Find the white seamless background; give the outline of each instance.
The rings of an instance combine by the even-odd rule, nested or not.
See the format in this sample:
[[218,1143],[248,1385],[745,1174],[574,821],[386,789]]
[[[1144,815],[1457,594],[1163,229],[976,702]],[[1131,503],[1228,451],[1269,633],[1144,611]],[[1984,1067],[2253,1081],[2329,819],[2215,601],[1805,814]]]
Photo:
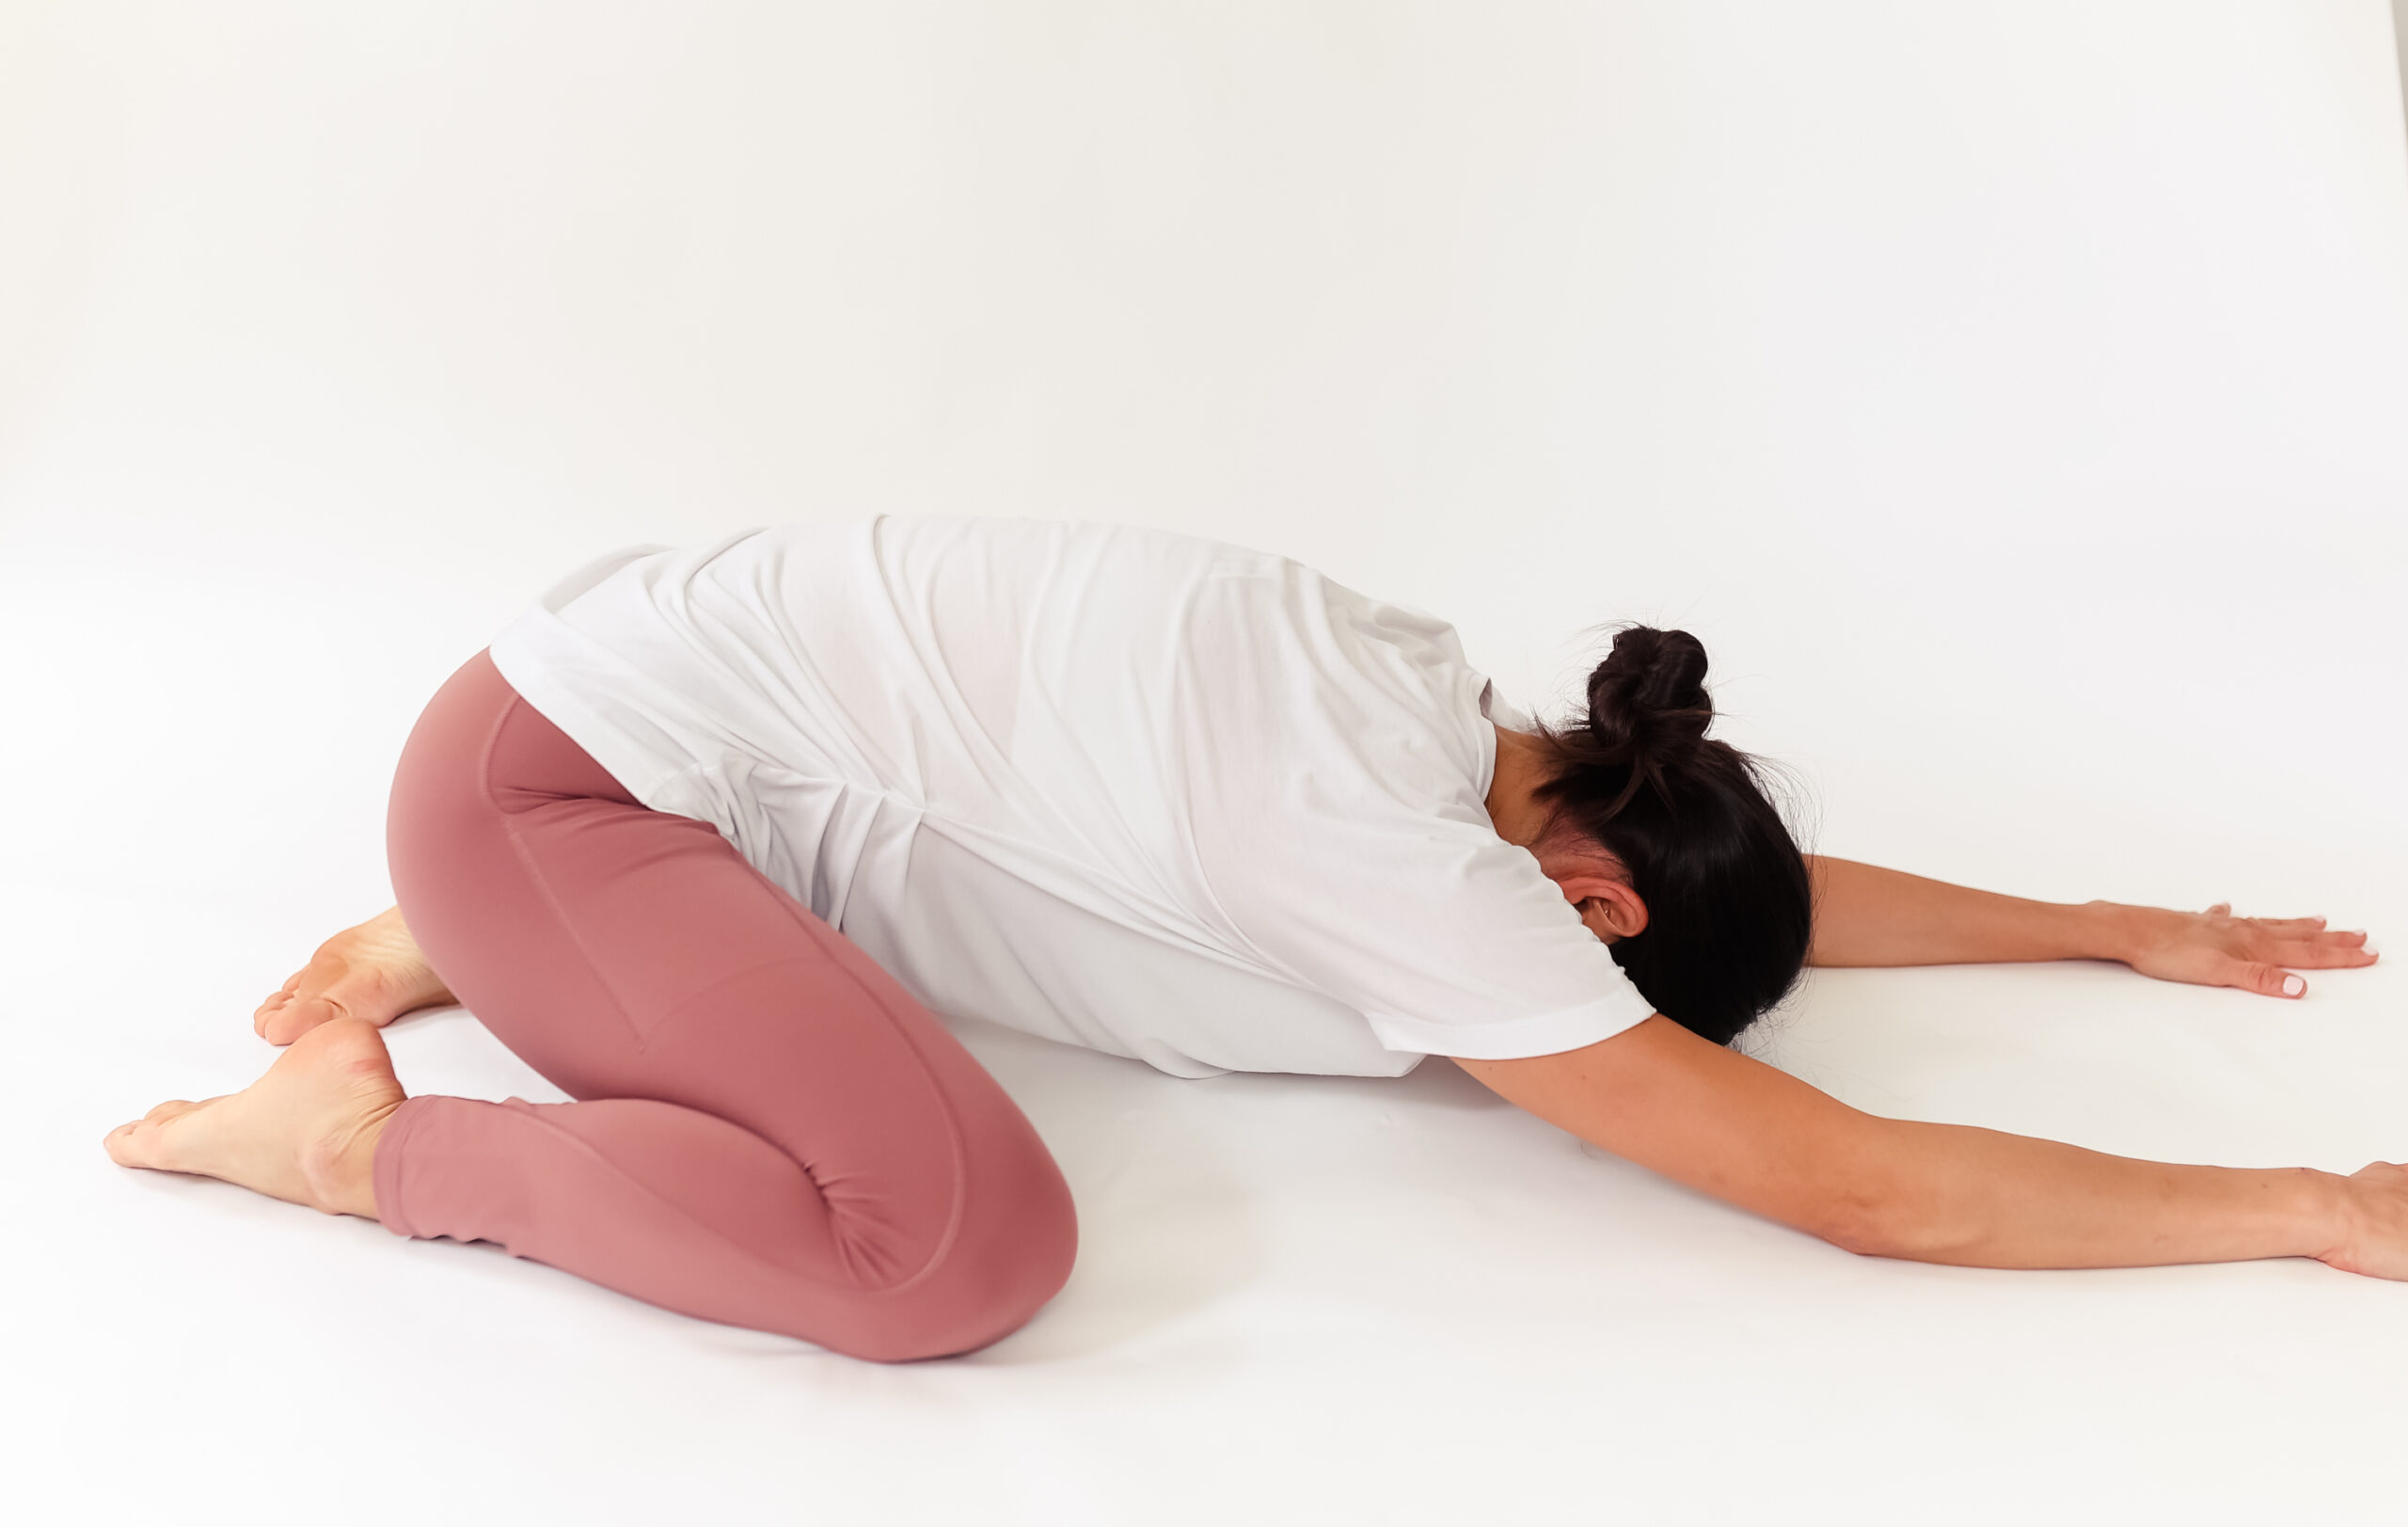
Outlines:
[[[0,1505],[13,1519],[1049,1521],[2398,1520],[2408,1292],[2305,1263],[2022,1274],[1858,1259],[1598,1156],[1434,1063],[1399,1083],[1235,1076],[1199,1084],[964,1025],[1063,1159],[1084,1210],[1080,1271],[1031,1328],[971,1360],[890,1370],[659,1312],[538,1265],[107,1164],[98,1137],[159,1099],[230,1090],[267,1063],[247,1013],[328,932],[387,905],[381,815],[392,757],[435,685],[549,581],[612,546],[882,509],[1127,518],[1270,547],[1447,618],[1518,702],[1567,697],[1608,619],[1683,625],[1707,642],[1726,735],[1789,768],[1817,847],[2020,894],[2311,914],[2408,937],[2401,676],[2408,660],[2408,144],[2384,0],[1474,4],[230,4],[0,3],[0,638],[10,1105],[0,1121],[8,1335]],[[2072,966],[1819,974],[1750,1047],[1856,1105],[2170,1159],[2350,1169],[2408,1153],[2408,1010],[2396,969],[2321,977],[2295,1005]],[[412,1088],[556,1096],[455,1010],[388,1031]]]

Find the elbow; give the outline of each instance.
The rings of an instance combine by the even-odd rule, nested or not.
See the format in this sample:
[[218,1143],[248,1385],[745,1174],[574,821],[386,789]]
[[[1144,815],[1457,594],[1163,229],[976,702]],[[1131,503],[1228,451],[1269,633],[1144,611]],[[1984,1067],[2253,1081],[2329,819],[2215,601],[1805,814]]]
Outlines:
[[1953,1239],[1941,1217],[1908,1194],[1850,1189],[1833,1195],[1810,1228],[1822,1239],[1855,1255],[1923,1261],[1942,1261]]
[[1896,1256],[1901,1240],[1888,1216],[1868,1206],[1849,1205],[1836,1206],[1810,1227],[1813,1233],[1832,1246],[1860,1256]]

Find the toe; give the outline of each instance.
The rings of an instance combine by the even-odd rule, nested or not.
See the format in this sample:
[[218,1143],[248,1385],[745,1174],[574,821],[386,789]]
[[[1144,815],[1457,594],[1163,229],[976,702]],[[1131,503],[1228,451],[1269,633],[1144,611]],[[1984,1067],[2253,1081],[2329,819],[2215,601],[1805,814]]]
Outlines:
[[337,1017],[344,1016],[339,1005],[324,996],[294,1000],[280,1007],[261,1021],[258,1031],[271,1042],[279,1045],[288,1045],[304,1034]]
[[140,1119],[121,1125],[105,1137],[103,1143],[112,1158],[123,1166],[166,1169],[173,1137],[169,1124],[201,1105],[187,1100],[174,1100],[157,1105]]
[[151,1167],[156,1164],[157,1128],[147,1121],[135,1121],[120,1125],[104,1137],[103,1144],[108,1153],[118,1165],[129,1167]]

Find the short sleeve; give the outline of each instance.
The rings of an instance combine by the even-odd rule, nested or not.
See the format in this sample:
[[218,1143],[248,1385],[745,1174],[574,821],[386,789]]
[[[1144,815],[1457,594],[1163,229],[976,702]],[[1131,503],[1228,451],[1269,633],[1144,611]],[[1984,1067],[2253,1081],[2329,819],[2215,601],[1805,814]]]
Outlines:
[[1529,852],[1498,835],[1483,803],[1493,764],[1493,686],[1466,662],[1453,628],[1420,612],[1367,598],[1292,566],[1279,581],[1233,581],[1219,596],[1192,601],[1187,615],[1195,654],[1185,676],[1188,722],[1180,794],[1190,803],[1194,851],[1221,915],[1254,954],[1292,979],[1360,1012],[1386,1050],[1500,1059],[1562,1052],[1598,1042],[1645,1020],[1653,1010]]
[[1224,907],[1254,946],[1305,982],[1360,1011],[1385,1049],[1497,1060],[1559,1053],[1608,1038],[1650,1017],[1653,1009],[1529,852],[1498,837],[1486,819],[1410,815],[1400,808],[1323,818],[1279,848],[1260,843],[1236,896],[1224,895]]

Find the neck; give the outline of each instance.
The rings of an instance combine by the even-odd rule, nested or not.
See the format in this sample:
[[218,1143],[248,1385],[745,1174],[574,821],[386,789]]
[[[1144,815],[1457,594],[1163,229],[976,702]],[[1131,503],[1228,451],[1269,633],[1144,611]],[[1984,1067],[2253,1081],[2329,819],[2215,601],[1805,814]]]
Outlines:
[[1496,830],[1504,840],[1531,852],[1543,873],[1555,882],[1593,934],[1606,944],[1641,932],[1647,925],[1646,908],[1633,888],[1628,871],[1611,852],[1590,841],[1558,838],[1543,847],[1539,842],[1550,814],[1532,793],[1552,778],[1556,765],[1535,737],[1493,724],[1498,737],[1496,768],[1484,803]]
[[1497,735],[1496,767],[1484,804],[1497,831],[1506,841],[1526,848],[1535,842],[1546,822],[1547,811],[1533,797],[1534,790],[1552,777],[1553,766],[1534,737],[1490,723]]

